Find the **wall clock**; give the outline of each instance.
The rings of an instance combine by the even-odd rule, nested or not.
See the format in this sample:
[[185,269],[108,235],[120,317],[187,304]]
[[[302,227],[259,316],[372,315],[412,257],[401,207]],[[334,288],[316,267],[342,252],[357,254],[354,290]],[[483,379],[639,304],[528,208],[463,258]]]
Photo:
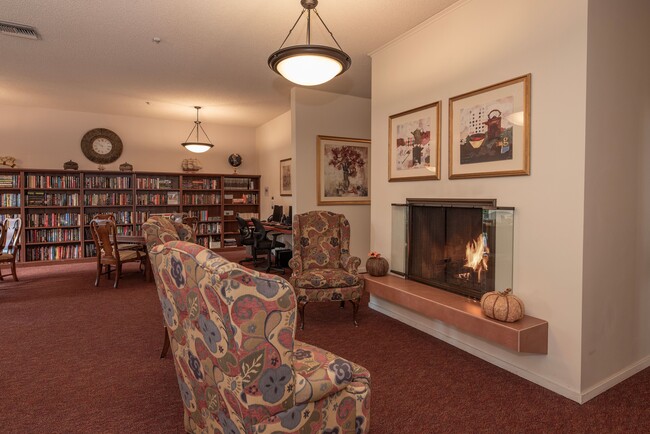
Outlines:
[[102,128],[96,128],[87,132],[83,137],[81,141],[81,149],[85,156],[92,162],[100,164],[106,164],[114,162],[121,156],[123,148],[122,142],[117,134],[110,130]]

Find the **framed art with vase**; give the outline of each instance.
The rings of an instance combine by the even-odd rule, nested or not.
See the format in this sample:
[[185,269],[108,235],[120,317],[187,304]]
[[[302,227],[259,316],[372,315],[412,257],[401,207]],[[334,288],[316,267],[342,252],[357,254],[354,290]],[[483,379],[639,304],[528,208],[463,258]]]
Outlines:
[[400,181],[429,180],[440,180],[440,121],[441,117],[440,108],[441,103],[439,101],[430,104],[389,116],[389,182]]
[[370,204],[370,140],[327,136],[317,136],[317,205],[344,204]]
[[526,175],[530,174],[530,90],[531,74],[516,78],[454,97],[449,100],[449,179]]

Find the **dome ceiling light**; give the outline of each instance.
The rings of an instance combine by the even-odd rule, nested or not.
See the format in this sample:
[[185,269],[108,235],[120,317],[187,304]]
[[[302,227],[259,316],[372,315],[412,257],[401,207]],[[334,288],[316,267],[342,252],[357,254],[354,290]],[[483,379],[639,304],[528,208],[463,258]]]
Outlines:
[[[197,111],[197,118],[194,126],[186,140],[182,145],[183,146],[190,151],[194,153],[202,153],[207,151],[211,149],[213,145],[210,140],[203,128],[202,129],[201,123],[199,120],[199,111],[201,108],[199,105],[194,107]],[[199,139],[199,130],[202,131],[206,138],[208,142],[201,142]],[[196,129],[196,141],[192,142],[189,141],[190,138]]]
[[[268,64],[272,70],[294,83],[305,86],[312,86],[322,84],[343,73],[351,67],[351,58],[343,51],[331,32],[316,10],[318,0],[300,0],[303,8],[301,13],[278,50],[269,56]],[[338,47],[338,49],[333,47],[311,44],[311,14],[312,10],[328,32]],[[307,40],[305,45],[296,45],[282,48],[305,12],[307,10]]]

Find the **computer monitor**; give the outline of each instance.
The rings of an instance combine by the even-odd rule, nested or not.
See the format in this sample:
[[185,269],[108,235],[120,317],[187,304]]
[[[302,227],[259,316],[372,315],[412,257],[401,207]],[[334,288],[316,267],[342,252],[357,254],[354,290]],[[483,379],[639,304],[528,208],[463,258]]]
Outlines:
[[292,206],[289,206],[288,209],[288,213],[285,225],[292,225]]
[[283,214],[283,207],[280,205],[274,205],[273,210],[271,221],[276,222],[281,222]]

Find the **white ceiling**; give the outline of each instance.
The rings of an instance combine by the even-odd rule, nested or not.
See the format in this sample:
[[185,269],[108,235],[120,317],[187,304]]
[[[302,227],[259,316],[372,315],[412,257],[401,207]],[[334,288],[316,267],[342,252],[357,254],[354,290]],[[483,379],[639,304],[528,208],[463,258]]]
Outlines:
[[[289,109],[291,83],[271,71],[267,64],[268,56],[279,47],[302,10],[299,0],[46,0],[0,0],[0,20],[36,27],[42,38],[38,41],[0,35],[0,104],[37,107],[153,118],[185,120],[195,118],[194,105],[202,105],[201,120],[214,123],[247,126],[261,125]],[[442,10],[457,0],[320,0],[317,10],[342,47],[352,57],[352,68],[342,75],[316,89],[370,98],[371,62],[368,54]],[[334,45],[332,41],[317,21],[312,20],[312,44]],[[287,44],[304,43],[305,22],[303,17]],[[152,41],[155,36],[162,40],[157,44]]]

